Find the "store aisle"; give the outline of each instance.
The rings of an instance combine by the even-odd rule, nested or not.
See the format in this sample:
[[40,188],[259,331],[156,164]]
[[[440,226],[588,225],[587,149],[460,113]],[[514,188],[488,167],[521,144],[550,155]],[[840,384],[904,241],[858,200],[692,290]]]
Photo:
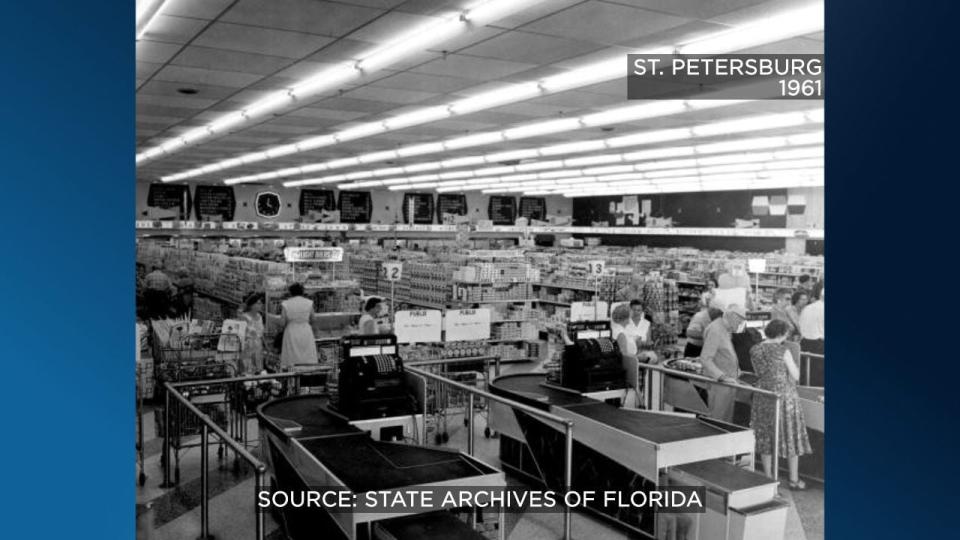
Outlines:
[[[160,439],[154,436],[153,412],[149,407],[144,417],[147,479],[145,486],[138,488],[138,503],[152,502],[152,540],[176,540],[196,537],[200,527],[199,492],[200,451],[196,448],[183,451],[181,455],[181,483],[173,489],[164,489],[159,486],[162,481]],[[241,540],[253,537],[255,515],[252,506],[254,484],[251,471],[246,467],[234,473],[232,456],[219,462],[215,445],[210,447],[210,528],[215,537]],[[785,540],[823,540],[823,486],[810,482],[810,488],[804,492],[792,492],[783,487],[780,494],[789,504]],[[531,513],[520,516],[507,515],[506,531],[508,539],[549,538],[558,535],[562,528],[562,514]],[[583,513],[576,513],[573,519],[574,538],[614,540],[630,538],[627,534]],[[483,430],[486,425],[486,415],[478,412],[475,419],[475,449],[477,458],[499,468],[499,439],[483,437]],[[443,446],[462,450],[466,448],[466,431],[461,414],[448,417],[447,427],[450,440]],[[537,370],[538,364],[504,364],[500,374],[521,373]],[[268,514],[265,519],[267,537],[277,540],[284,538],[276,523]],[[256,438],[256,421],[250,421],[251,436]],[[237,511],[249,506],[251,511]]]

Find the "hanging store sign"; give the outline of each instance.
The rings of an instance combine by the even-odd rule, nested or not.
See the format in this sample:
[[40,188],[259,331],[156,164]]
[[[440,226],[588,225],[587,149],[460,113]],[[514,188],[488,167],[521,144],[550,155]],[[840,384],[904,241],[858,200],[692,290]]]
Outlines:
[[598,302],[573,302],[571,305],[570,318],[570,322],[589,321],[602,321],[608,319],[609,307],[607,302],[602,301]]
[[286,262],[339,262],[343,260],[343,249],[339,247],[324,247],[320,248],[294,247],[289,247],[284,249],[284,255]]

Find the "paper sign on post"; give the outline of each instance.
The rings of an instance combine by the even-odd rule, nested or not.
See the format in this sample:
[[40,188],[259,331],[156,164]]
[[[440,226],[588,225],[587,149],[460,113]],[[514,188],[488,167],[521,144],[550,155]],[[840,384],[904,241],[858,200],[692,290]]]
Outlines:
[[448,310],[444,318],[444,328],[446,332],[445,342],[457,341],[463,341],[482,340],[490,338],[490,323],[491,317],[489,309],[467,309],[463,310]]
[[601,301],[596,303],[592,302],[573,302],[571,305],[570,322],[604,320],[608,320],[608,302]]
[[395,314],[394,329],[398,343],[424,343],[441,341],[442,313],[438,310],[418,310],[416,311],[399,311]]
[[748,271],[752,273],[761,273],[766,271],[766,259],[748,259]]
[[402,262],[392,261],[388,262],[383,262],[381,266],[380,275],[381,278],[391,282],[395,282],[400,280],[402,276]]

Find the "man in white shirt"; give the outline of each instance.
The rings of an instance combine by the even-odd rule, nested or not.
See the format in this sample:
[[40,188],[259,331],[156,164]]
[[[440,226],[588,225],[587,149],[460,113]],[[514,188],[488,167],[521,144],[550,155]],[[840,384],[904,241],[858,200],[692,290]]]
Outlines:
[[[822,356],[824,352],[824,292],[821,290],[819,299],[803,308],[799,318],[799,328],[802,339],[800,343],[801,351]],[[810,362],[809,380],[800,380],[805,384],[813,386],[824,386],[824,367],[822,358],[814,357],[807,357],[806,361]]]

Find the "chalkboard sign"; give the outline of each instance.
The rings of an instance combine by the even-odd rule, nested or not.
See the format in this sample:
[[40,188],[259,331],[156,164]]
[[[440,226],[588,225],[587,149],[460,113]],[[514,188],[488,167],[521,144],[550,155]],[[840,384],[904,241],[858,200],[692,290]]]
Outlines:
[[547,216],[546,202],[544,197],[520,197],[519,212],[520,216],[531,220],[545,221]]
[[402,211],[404,223],[423,224],[433,224],[434,203],[432,194],[428,193],[405,193],[404,195]]
[[442,223],[443,219],[443,214],[452,214],[464,216],[468,213],[466,196],[462,194],[442,193],[437,196],[437,221]]
[[219,218],[225,221],[233,221],[236,203],[233,187],[229,186],[203,185],[197,185],[195,192],[196,201],[194,206],[197,219],[202,220],[208,220],[214,218]]
[[179,210],[179,219],[185,220],[189,218],[191,203],[191,199],[189,187],[185,185],[179,185],[159,183],[153,183],[149,185],[147,200],[147,206],[167,210],[175,208]]
[[348,191],[341,191],[339,194],[339,201],[338,203],[341,223],[370,223],[372,216],[372,198],[370,192]]
[[331,211],[335,210],[337,206],[335,194],[333,190],[301,189],[300,193],[299,202],[299,211],[301,217],[307,216],[310,212]]
[[489,200],[488,211],[488,216],[494,225],[515,225],[517,211],[516,202],[516,198],[511,196],[491,196]]

